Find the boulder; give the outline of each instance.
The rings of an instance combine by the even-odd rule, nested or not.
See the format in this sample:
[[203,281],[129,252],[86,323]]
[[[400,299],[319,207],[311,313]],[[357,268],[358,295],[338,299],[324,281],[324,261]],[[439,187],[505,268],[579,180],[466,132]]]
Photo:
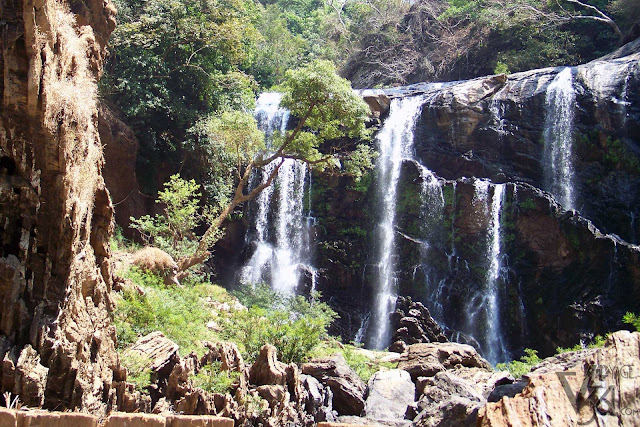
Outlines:
[[280,385],[263,385],[256,388],[258,395],[269,403],[270,408],[275,409],[279,405],[287,404],[289,398],[286,391],[284,387]]
[[371,113],[373,117],[377,118],[381,118],[385,116],[388,112],[391,104],[391,100],[383,91],[369,90],[361,91],[361,95],[370,108]]
[[415,386],[408,372],[403,370],[396,369],[386,371],[378,371],[371,377],[368,383],[368,394],[365,404],[364,414],[368,419],[383,420],[404,420],[407,409],[415,400]]
[[484,397],[479,393],[474,384],[459,377],[450,371],[438,372],[434,377],[420,379],[422,392],[421,397],[417,405],[419,413],[415,420],[416,425],[423,426],[445,426],[449,425],[464,426],[473,426],[475,422],[475,416],[478,410],[485,402]]
[[508,371],[494,371],[481,368],[457,367],[450,371],[451,373],[474,387],[474,388],[484,399],[488,399],[488,397],[496,387],[513,384],[514,380],[513,376]]
[[190,415],[215,415],[217,414],[214,396],[200,389],[194,389],[187,393],[181,398],[174,403],[174,410],[178,413]]
[[329,387],[333,394],[333,406],[340,415],[360,415],[364,409],[364,405],[365,385],[358,375],[349,367],[344,359],[340,354],[326,358],[316,359],[302,365],[302,372],[315,378],[324,385]]
[[246,368],[241,354],[236,344],[228,342],[218,342],[214,344],[207,342],[203,342],[204,347],[208,349],[207,353],[201,358],[199,364],[203,366],[214,361],[220,361],[221,365],[221,370],[228,370],[241,372]]
[[177,400],[185,396],[185,395],[193,389],[190,378],[196,371],[196,359],[192,357],[187,357],[185,358],[181,358],[178,362],[174,364],[167,380],[167,385],[164,393],[166,398],[171,401]]
[[335,421],[337,414],[333,411],[332,406],[333,394],[330,388],[324,386],[315,378],[311,376],[302,374],[301,379],[302,385],[306,391],[307,395],[307,400],[305,406],[305,411],[313,417],[315,422],[328,422]]
[[177,362],[179,357],[178,352],[179,346],[175,343],[166,337],[158,330],[138,339],[132,346],[125,350],[125,354],[137,354],[148,359],[148,363],[142,369],[148,368],[155,372],[159,372],[170,364]]
[[483,405],[479,402],[474,400],[456,396],[451,397],[432,406],[427,407],[414,422],[413,426],[422,427],[447,427],[451,426],[462,427],[475,427],[478,410]]
[[13,392],[15,395],[19,395],[23,403],[29,406],[40,407],[44,404],[48,368],[44,367],[40,362],[40,355],[28,344],[22,351],[16,365],[15,370],[16,377]]
[[487,398],[487,402],[496,402],[500,401],[504,397],[509,397],[511,398],[522,392],[525,387],[526,387],[528,383],[527,379],[509,384],[505,384],[496,386],[491,392]]
[[414,381],[419,377],[428,377],[433,376],[439,372],[458,366],[491,370],[491,365],[486,360],[482,358],[474,348],[468,345],[455,343],[429,343],[425,344],[414,344],[409,347],[406,353],[404,353],[398,365],[398,369],[403,369],[409,372]]

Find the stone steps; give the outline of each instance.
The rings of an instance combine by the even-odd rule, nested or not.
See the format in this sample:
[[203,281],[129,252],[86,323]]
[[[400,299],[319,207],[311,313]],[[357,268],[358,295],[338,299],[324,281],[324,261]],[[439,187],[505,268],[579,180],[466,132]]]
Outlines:
[[166,416],[146,414],[112,413],[103,421],[93,415],[69,412],[22,411],[0,408],[0,427],[234,427],[234,421],[229,418],[210,416],[188,416],[176,415]]

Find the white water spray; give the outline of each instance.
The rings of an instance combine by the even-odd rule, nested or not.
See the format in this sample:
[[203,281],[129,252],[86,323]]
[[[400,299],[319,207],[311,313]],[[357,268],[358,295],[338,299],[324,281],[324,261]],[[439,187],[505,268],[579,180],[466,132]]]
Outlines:
[[378,162],[378,181],[379,195],[381,202],[381,220],[377,227],[378,245],[378,263],[377,290],[370,322],[369,347],[378,349],[383,348],[388,344],[389,336],[389,314],[395,306],[395,279],[394,244],[397,190],[401,167],[403,160],[412,160],[413,137],[414,127],[424,102],[424,97],[412,97],[392,100],[389,117],[385,121],[382,129],[377,137],[378,147],[380,154]]
[[[249,236],[255,246],[255,250],[241,272],[241,281],[247,283],[268,282],[274,289],[287,293],[293,293],[301,278],[301,274],[305,272],[311,275],[312,285],[315,285],[316,271],[311,265],[309,234],[312,221],[309,215],[305,215],[304,206],[305,183],[309,174],[305,163],[287,159],[280,168],[274,183],[263,190],[256,199],[257,209],[255,217],[255,234]],[[279,107],[282,94],[272,93],[264,93],[258,98],[255,115],[260,127],[269,138],[276,130],[285,133],[289,116],[288,110]],[[274,162],[263,169],[260,183],[265,183],[275,166]]]
[[557,75],[547,89],[545,101],[545,108],[546,112],[544,133],[545,153],[545,171],[546,187],[566,210],[575,208],[575,174],[573,164],[573,135],[576,95],[573,85],[573,76],[571,68],[567,67]]
[[468,320],[469,328],[474,331],[472,335],[476,338],[482,347],[484,356],[493,364],[507,360],[508,356],[505,346],[500,317],[500,284],[502,265],[502,240],[501,217],[505,194],[505,184],[498,184],[494,186],[493,196],[489,205],[489,196],[490,182],[476,179],[475,184],[474,205],[478,214],[488,215],[489,221],[487,233],[487,258],[489,265],[485,280],[484,287],[473,295],[468,304]]

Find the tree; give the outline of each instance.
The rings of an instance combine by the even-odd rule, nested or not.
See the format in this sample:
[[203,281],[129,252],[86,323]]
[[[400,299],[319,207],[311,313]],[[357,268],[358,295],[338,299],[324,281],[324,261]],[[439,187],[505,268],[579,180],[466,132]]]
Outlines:
[[165,190],[159,192],[157,203],[164,204],[164,212],[153,217],[145,215],[137,219],[131,217],[131,228],[138,230],[141,234],[146,244],[151,244],[166,251],[175,258],[191,253],[195,249],[197,242],[194,230],[200,223],[200,214],[198,204],[201,194],[199,190],[200,186],[193,180],[186,181],[176,174],[170,177],[169,182],[165,183]]
[[252,1],[246,0],[114,0],[119,11],[117,27],[110,41],[111,54],[101,84],[102,93],[112,101],[126,117],[127,123],[133,128],[141,142],[141,157],[148,158],[159,152],[164,153],[174,151],[185,139],[185,132],[201,118],[221,109],[250,107],[254,99],[255,80],[241,71],[251,60],[259,34],[252,23]]
[[[194,253],[179,260],[178,264],[181,271],[203,262],[210,256],[209,250],[224,222],[237,206],[254,198],[272,183],[285,160],[292,159],[303,161],[316,168],[343,167],[356,177],[360,169],[371,167],[371,150],[339,142],[341,138],[364,139],[370,137],[365,125],[369,112],[367,104],[352,90],[348,81],[338,76],[333,64],[327,61],[317,60],[308,65],[286,73],[285,81],[280,88],[284,94],[281,104],[288,109],[297,120],[297,126],[283,134],[275,134],[269,150],[265,150],[263,138],[256,132],[255,125],[248,123],[246,113],[231,112],[213,116],[199,128],[209,142],[216,145],[221,153],[221,158],[227,159],[228,179],[233,179],[235,187],[228,196],[227,202],[210,222]],[[273,165],[265,181],[253,188],[246,188],[253,172],[264,168],[268,165]],[[333,144],[323,144],[331,140]]]

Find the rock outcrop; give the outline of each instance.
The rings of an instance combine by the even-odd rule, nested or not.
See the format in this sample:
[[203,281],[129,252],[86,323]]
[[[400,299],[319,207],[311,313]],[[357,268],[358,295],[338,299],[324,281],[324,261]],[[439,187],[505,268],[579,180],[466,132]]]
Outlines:
[[315,378],[324,385],[330,388],[333,394],[333,406],[340,415],[352,415],[359,416],[364,409],[366,386],[355,372],[349,367],[344,359],[341,355],[337,355],[328,358],[316,359],[302,365],[302,372]]
[[116,382],[123,380],[115,348],[115,332],[109,314],[112,309],[109,237],[112,231],[113,207],[102,177],[103,154],[98,132],[97,80],[101,74],[107,40],[115,25],[115,9],[108,0],[77,2],[45,0],[3,2],[1,13],[3,23],[0,78],[0,220],[3,225],[0,249],[0,349],[2,353],[2,390],[16,394],[29,406],[61,410],[76,409],[101,413],[116,405]]
[[602,426],[638,425],[638,414],[640,410],[640,398],[638,394],[638,366],[640,366],[640,333],[622,331],[609,335],[604,347],[597,350],[565,354],[545,360],[526,376],[527,385],[522,392],[512,397],[503,397],[500,401],[488,404],[479,411],[478,426],[504,426],[519,425],[523,426],[548,425],[587,425],[592,423]]
[[98,127],[99,135],[104,148],[105,166],[103,172],[104,180],[116,207],[115,214],[116,223],[120,226],[125,237],[131,239],[140,237],[136,230],[129,229],[130,217],[138,218],[143,215],[156,212],[158,208],[155,202],[155,198],[143,194],[139,185],[136,167],[136,159],[139,146],[139,142],[135,134],[109,106],[103,102],[99,103]]
[[[639,229],[640,166],[640,69],[638,65],[640,41],[636,41],[610,57],[575,67],[559,67],[438,84],[418,84],[405,87],[362,91],[374,114],[386,122],[388,99],[421,95],[424,101],[414,134],[413,154],[402,162],[395,205],[393,260],[395,293],[424,305],[435,322],[421,320],[400,306],[391,319],[396,334],[389,343],[396,352],[413,343],[442,340],[434,322],[448,340],[471,344],[487,357],[490,350],[486,337],[488,310],[477,305],[482,301],[491,264],[490,243],[494,196],[501,193],[499,259],[500,267],[495,304],[499,312],[502,347],[500,358],[490,357],[494,363],[521,354],[524,348],[537,348],[542,356],[621,327],[621,317],[627,311],[640,311]],[[381,217],[378,172],[374,171],[357,183],[348,178],[314,172],[310,190],[310,209],[316,221],[310,231],[314,249],[315,288],[340,316],[330,333],[341,335],[345,341],[356,339],[367,343],[377,292],[379,242],[376,233]],[[551,190],[544,140],[548,123],[546,102],[548,88],[563,71],[572,73],[571,89],[575,97],[573,139],[576,211],[561,205],[560,197]],[[215,265],[222,283],[236,283],[238,270],[251,252],[238,247],[245,240],[241,232],[224,240]],[[311,280],[304,278],[297,290],[311,290]],[[474,322],[460,314],[475,311]],[[243,229],[239,220],[233,230]]]
[[392,329],[394,332],[391,341],[390,351],[402,353],[408,345],[419,343],[440,342],[446,342],[448,341],[442,329],[432,317],[429,311],[422,303],[412,301],[411,298],[399,296],[396,301],[396,306],[395,310],[390,317]]
[[[549,191],[549,177],[545,176],[546,164],[544,137],[548,111],[545,106],[548,87],[565,67],[557,67],[512,74],[508,76],[491,76],[452,84],[436,91],[427,91],[429,98],[416,129],[416,153],[421,162],[442,178],[453,180],[465,177],[489,178],[494,182],[524,182]],[[638,243],[640,225],[634,221],[639,213],[635,202],[640,194],[640,170],[638,166],[640,130],[640,101],[637,96],[640,85],[640,39],[623,49],[626,55],[607,58],[571,68],[573,89],[576,96],[572,159],[576,173],[575,188],[577,195],[575,207],[605,233],[615,233],[628,242]],[[420,86],[407,88],[402,94],[421,93]]]
[[427,344],[415,344],[408,347],[407,352],[403,354],[397,368],[405,370],[409,373],[414,380],[420,377],[432,377],[438,373],[457,366],[490,370],[492,366],[484,359],[483,359],[473,347],[468,345],[455,343],[431,343]]

